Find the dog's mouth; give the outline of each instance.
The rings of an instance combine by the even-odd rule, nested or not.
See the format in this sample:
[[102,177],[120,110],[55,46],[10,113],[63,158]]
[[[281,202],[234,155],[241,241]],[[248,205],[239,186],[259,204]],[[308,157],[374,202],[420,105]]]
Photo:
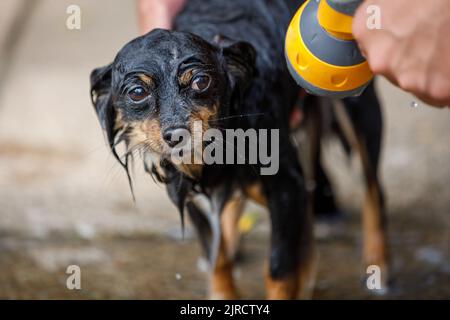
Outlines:
[[197,124],[189,128],[186,126],[175,126],[161,131],[158,136],[149,134],[150,132],[146,134],[147,138],[143,149],[152,154],[152,161],[154,165],[158,166],[162,163],[169,163],[192,179],[197,180],[201,179],[202,168],[204,164],[203,159],[203,153],[205,146],[203,139],[204,132],[203,125]]
[[[124,134],[123,138],[127,143],[127,152],[132,155],[138,154],[145,155],[145,159],[150,159],[155,166],[159,166],[161,161],[169,162],[180,171],[194,179],[199,179],[201,176],[202,168],[204,164],[204,151],[209,142],[205,140],[205,135],[209,129],[212,129],[211,124],[216,115],[216,108],[198,107],[190,114],[188,119],[184,122],[172,123],[165,123],[157,116],[137,121],[126,121],[119,115],[116,119],[117,128]],[[146,154],[152,154],[148,158]]]
[[186,146],[182,147],[180,142],[179,145],[172,147],[167,147],[162,154],[158,155],[154,157],[153,164],[159,166],[162,164],[166,164],[170,163],[172,165],[187,176],[194,180],[199,180],[202,175],[203,164],[202,151],[197,149],[194,147]]

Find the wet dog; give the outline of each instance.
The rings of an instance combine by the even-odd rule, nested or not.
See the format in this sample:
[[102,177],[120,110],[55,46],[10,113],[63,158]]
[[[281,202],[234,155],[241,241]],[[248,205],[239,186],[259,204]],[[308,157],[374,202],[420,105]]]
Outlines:
[[[197,230],[206,255],[211,263],[210,295],[214,298],[236,298],[237,293],[232,274],[233,260],[239,237],[236,225],[246,200],[251,199],[268,208],[271,222],[270,254],[267,261],[266,284],[268,298],[289,299],[310,293],[314,282],[315,256],[313,240],[312,211],[335,211],[334,202],[328,180],[320,164],[321,117],[318,97],[307,96],[304,102],[303,111],[312,146],[309,161],[317,187],[312,198],[306,190],[304,174],[298,158],[297,150],[290,140],[291,131],[290,120],[299,96],[299,89],[288,73],[283,51],[285,30],[300,3],[289,0],[272,1],[250,0],[210,1],[190,0],[176,19],[174,31],[155,30],[128,43],[117,55],[113,63],[93,71],[91,75],[91,91],[93,103],[114,155],[128,172],[128,164],[135,151],[140,151],[148,172],[167,185],[168,194],[182,214],[187,213]],[[383,199],[377,172],[382,128],[380,107],[372,84],[361,97],[343,100],[343,106],[337,108],[338,132],[361,154],[367,186],[363,215],[365,265],[378,264],[385,273],[387,261]],[[279,165],[276,174],[261,175],[260,170],[265,164],[222,164],[174,163],[171,159],[171,152],[181,141],[173,138],[183,130],[194,134],[196,129],[205,132],[209,129],[223,131],[229,129],[278,130]],[[122,157],[118,155],[116,147],[123,142],[128,152]],[[193,128],[196,121],[201,123],[200,129]]]

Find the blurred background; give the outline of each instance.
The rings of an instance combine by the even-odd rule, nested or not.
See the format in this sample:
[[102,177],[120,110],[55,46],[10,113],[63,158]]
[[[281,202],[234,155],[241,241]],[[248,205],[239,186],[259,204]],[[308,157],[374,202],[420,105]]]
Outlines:
[[[200,250],[193,231],[188,226],[185,239],[181,239],[181,227],[177,211],[169,202],[163,186],[156,185],[137,165],[135,173],[136,204],[132,201],[125,175],[108,151],[89,97],[89,75],[92,69],[109,63],[124,44],[138,35],[136,1],[111,0],[107,1],[2,0],[0,4],[0,298],[71,298],[164,299],[205,297],[207,287],[204,261],[198,259]],[[381,79],[377,79],[386,124],[382,166],[382,177],[387,195],[390,240],[395,284],[391,292],[381,297],[370,295],[361,284],[361,255],[360,212],[363,190],[359,159],[347,161],[338,143],[331,139],[325,143],[325,158],[345,213],[344,218],[334,223],[317,223],[316,230],[320,254],[320,265],[314,299],[344,298],[450,298],[450,112],[430,108]],[[258,217],[255,227],[244,239],[242,260],[235,271],[239,288],[244,298],[264,298],[263,267],[268,245],[267,213],[261,208],[250,206],[247,211]],[[81,267],[81,290],[67,290],[65,269],[73,263]],[[81,7],[81,30],[70,30],[66,28],[67,7],[73,3]]]

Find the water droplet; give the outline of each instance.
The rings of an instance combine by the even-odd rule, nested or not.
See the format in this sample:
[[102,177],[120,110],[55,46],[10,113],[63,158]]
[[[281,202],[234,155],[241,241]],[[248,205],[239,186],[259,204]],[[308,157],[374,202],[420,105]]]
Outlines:
[[410,107],[413,108],[418,108],[419,107],[419,103],[417,101],[413,101],[410,103]]
[[182,278],[181,274],[177,273],[175,275],[176,280],[181,280]]

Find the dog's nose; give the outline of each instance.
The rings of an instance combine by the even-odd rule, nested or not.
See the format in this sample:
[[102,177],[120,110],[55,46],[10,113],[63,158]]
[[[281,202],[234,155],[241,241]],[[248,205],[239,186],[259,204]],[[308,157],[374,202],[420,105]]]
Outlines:
[[163,133],[163,138],[168,145],[173,148],[174,147],[178,145],[183,139],[186,134],[186,128],[182,127],[177,127],[175,128],[170,128],[166,129]]

